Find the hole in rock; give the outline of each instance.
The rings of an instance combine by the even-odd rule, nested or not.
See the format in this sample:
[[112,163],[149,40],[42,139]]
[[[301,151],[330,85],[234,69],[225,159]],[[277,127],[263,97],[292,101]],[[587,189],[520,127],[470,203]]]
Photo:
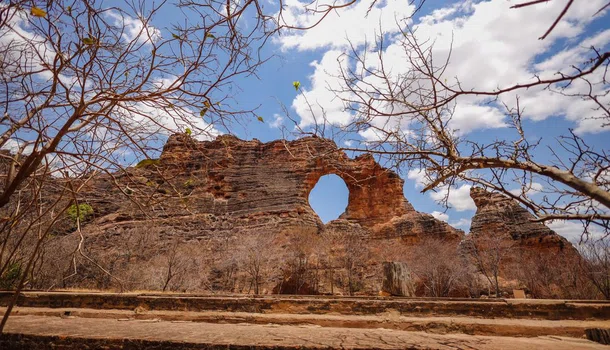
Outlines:
[[321,177],[309,194],[309,203],[311,207],[325,224],[332,220],[337,219],[346,209],[348,202],[349,191],[343,179],[336,175],[330,174]]

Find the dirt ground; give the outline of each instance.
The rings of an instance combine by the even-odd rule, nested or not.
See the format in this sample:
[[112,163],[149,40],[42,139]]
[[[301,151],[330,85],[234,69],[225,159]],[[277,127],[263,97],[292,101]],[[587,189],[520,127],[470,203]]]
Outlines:
[[144,340],[194,345],[201,345],[204,349],[207,345],[236,346],[246,346],[256,348],[288,348],[317,349],[324,348],[347,349],[490,349],[550,349],[561,350],[584,349],[608,349],[607,346],[576,338],[549,336],[530,338],[518,337],[476,336],[464,334],[437,334],[376,328],[372,329],[354,328],[324,327],[313,325],[241,324],[229,324],[181,321],[143,320],[39,316],[15,316],[8,321],[6,332],[43,336],[58,336],[62,338],[120,339],[127,340]]
[[[0,349],[170,349],[174,350],[207,349],[479,349],[610,349],[606,346],[585,339],[585,330],[591,328],[610,329],[609,303],[588,301],[501,300],[493,301],[437,299],[361,298],[277,297],[253,298],[241,296],[218,296],[81,293],[26,293],[10,317],[4,335],[0,337]],[[504,309],[513,313],[503,314]],[[6,308],[0,308],[1,315]]]

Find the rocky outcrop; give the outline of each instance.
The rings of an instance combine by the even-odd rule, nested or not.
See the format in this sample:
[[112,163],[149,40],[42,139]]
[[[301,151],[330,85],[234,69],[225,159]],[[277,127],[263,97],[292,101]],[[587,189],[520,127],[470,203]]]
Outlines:
[[[360,263],[354,273],[363,281],[358,287],[362,291],[379,292],[379,270],[388,246],[411,246],[429,237],[459,243],[464,233],[424,213],[417,212],[404,196],[402,179],[394,172],[379,165],[371,155],[365,153],[351,159],[330,140],[314,137],[307,137],[292,141],[280,140],[264,143],[257,140],[246,141],[227,135],[201,143],[182,133],[170,137],[158,159],[150,159],[119,173],[98,175],[85,184],[79,194],[79,201],[90,206],[94,213],[81,223],[83,243],[79,235],[71,234],[76,228],[74,220],[67,217],[56,227],[48,251],[67,253],[55,259],[51,282],[41,283],[41,288],[54,284],[66,287],[89,287],[103,289],[120,284],[120,289],[215,290],[246,292],[252,289],[252,277],[247,268],[263,261],[267,269],[261,290],[273,291],[286,276],[297,275],[299,284],[306,278],[312,289],[322,293],[317,287],[322,279],[344,279],[338,273],[331,278],[318,272],[319,259],[325,259],[326,264],[347,265],[337,257],[344,243],[332,235],[342,237],[341,233],[357,234],[359,246],[379,252],[376,256]],[[336,174],[344,180],[349,190],[348,205],[340,218],[324,225],[308,203],[309,194],[320,178],[328,174]],[[103,273],[88,259],[74,260],[70,254],[79,246],[94,260],[100,262],[113,276]],[[316,267],[301,274],[302,263]],[[77,268],[78,275],[73,274],[75,261],[85,265]]]
[[373,236],[381,238],[398,237],[415,240],[427,235],[435,235],[445,238],[460,239],[461,232],[427,214],[417,212],[403,195],[403,180],[394,172],[379,165],[371,154],[364,154],[351,159],[330,140],[314,137],[308,137],[292,141],[279,140],[267,143],[256,140],[244,141],[232,136],[220,136],[215,141],[197,142],[185,135],[174,135],[169,139],[160,158],[159,166],[167,176],[187,177],[193,183],[197,184],[193,193],[203,197],[209,193],[212,197],[206,210],[215,214],[236,217],[276,216],[284,218],[283,222],[298,221],[300,225],[322,227],[322,223],[308,204],[308,195],[322,175],[335,174],[344,179],[349,191],[348,205],[340,219],[370,230]]
[[410,297],[415,296],[415,290],[413,280],[407,264],[404,262],[383,262],[383,270],[382,293],[386,293],[395,296],[403,296]]
[[[77,194],[78,204],[86,204],[92,213],[81,219],[78,235],[75,215],[61,215],[45,243],[45,262],[32,288],[65,287],[130,290],[200,290],[230,292],[274,291],[300,293],[376,293],[381,289],[394,295],[413,295],[408,269],[402,265],[385,265],[386,287],[380,288],[383,261],[409,261],[425,243],[467,247],[469,238],[480,236],[500,237],[506,244],[492,242],[502,249],[510,250],[508,262],[515,263],[521,275],[503,277],[528,281],[538,277],[523,276],[535,266],[548,267],[561,256],[563,266],[577,265],[578,253],[570,243],[543,224],[532,221],[533,217],[516,202],[505,196],[473,187],[470,193],[478,208],[471,227],[471,233],[462,244],[464,233],[429,215],[416,211],[403,195],[403,180],[394,172],[381,166],[370,153],[350,158],[329,139],[306,137],[292,141],[280,140],[264,143],[257,140],[245,141],[232,136],[221,136],[211,141],[198,142],[185,134],[170,136],[158,159],[150,159],[116,173],[96,174],[85,181],[73,180],[73,187],[81,189]],[[344,180],[349,191],[348,203],[342,216],[324,225],[308,203],[309,195],[321,176],[334,173]],[[59,179],[52,178],[41,197],[50,203],[60,196]],[[457,249],[440,250],[435,246],[426,254],[442,261]],[[73,205],[73,196],[62,199],[66,207]]]
[[516,201],[503,194],[490,192],[480,188],[472,187],[469,193],[478,208],[472,220],[470,233],[461,244],[462,251],[472,258],[472,263],[481,274],[482,280],[487,280],[493,289],[500,293],[507,293],[514,289],[524,289],[528,295],[538,298],[580,298],[587,293],[587,283],[580,271],[581,258],[576,248],[567,240],[540,222],[535,221],[535,217]]
[[481,236],[501,236],[523,248],[529,248],[536,251],[563,252],[567,255],[579,256],[572,244],[563,237],[559,235],[542,223],[534,221],[535,217],[524,208],[516,201],[502,194],[490,192],[478,187],[471,187],[470,195],[477,207],[476,213],[472,220],[470,235]]

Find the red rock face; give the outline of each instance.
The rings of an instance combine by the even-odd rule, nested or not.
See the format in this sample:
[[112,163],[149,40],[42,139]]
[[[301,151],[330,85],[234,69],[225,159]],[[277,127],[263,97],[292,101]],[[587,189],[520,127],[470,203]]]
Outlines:
[[539,252],[560,253],[577,258],[578,253],[571,243],[542,223],[532,221],[536,218],[514,200],[502,194],[489,192],[481,188],[473,187],[469,193],[478,208],[472,220],[471,235],[494,236],[500,236],[515,243],[521,248]]
[[320,177],[334,173],[344,180],[349,190],[348,206],[340,218],[352,224],[356,224],[382,237],[434,235],[459,239],[462,233],[428,215],[416,212],[403,195],[403,180],[394,172],[379,165],[370,154],[365,154],[351,159],[330,140],[314,137],[309,137],[291,141],[280,140],[262,144],[259,140],[243,141],[231,136],[220,136],[215,141],[197,142],[184,135],[174,135],[167,143],[160,159],[162,168],[169,173],[195,179],[203,185],[197,191],[211,193],[224,209],[223,214],[230,216],[266,216],[277,215],[287,218],[299,218],[304,224],[321,226],[321,222],[308,204],[308,196]]

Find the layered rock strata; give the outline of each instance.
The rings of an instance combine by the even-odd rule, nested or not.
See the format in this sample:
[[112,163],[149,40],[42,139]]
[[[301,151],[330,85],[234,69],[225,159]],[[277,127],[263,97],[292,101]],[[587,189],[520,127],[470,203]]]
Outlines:
[[[524,208],[516,201],[502,194],[490,192],[478,187],[471,187],[470,195],[477,207],[476,213],[472,220],[470,234],[474,237],[478,236],[485,238],[495,237],[500,238],[509,243],[516,249],[525,250],[531,253],[554,254],[560,253],[568,259],[579,259],[579,253],[569,241],[552,230],[543,223],[535,221],[535,217]],[[519,255],[513,252],[513,256]]]
[[215,141],[197,142],[184,135],[174,135],[168,141],[160,158],[160,166],[166,176],[188,178],[195,186],[191,197],[210,197],[205,210],[216,215],[230,216],[236,218],[267,216],[282,217],[286,223],[293,219],[306,226],[322,227],[322,223],[309,205],[307,197],[322,175],[335,174],[344,179],[349,191],[348,204],[340,219],[369,230],[376,237],[403,237],[417,240],[423,235],[433,235],[455,239],[461,238],[461,232],[427,214],[417,212],[403,195],[403,180],[394,172],[379,165],[370,154],[364,154],[351,159],[330,140],[314,137],[308,137],[292,141],[281,140],[265,143],[256,140],[244,141],[231,136],[220,136]]

